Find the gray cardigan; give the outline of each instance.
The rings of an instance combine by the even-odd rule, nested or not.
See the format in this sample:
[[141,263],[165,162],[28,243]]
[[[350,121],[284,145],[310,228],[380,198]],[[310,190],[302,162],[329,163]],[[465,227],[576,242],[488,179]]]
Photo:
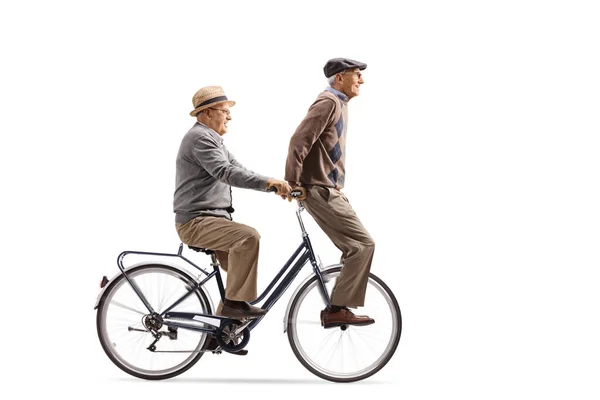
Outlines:
[[262,190],[266,189],[268,178],[244,168],[226,148],[221,137],[213,130],[198,121],[187,133],[182,140],[176,161],[176,183],[173,203],[176,223],[185,223],[198,216],[205,215],[224,217],[231,220],[232,204],[231,186],[249,189]]

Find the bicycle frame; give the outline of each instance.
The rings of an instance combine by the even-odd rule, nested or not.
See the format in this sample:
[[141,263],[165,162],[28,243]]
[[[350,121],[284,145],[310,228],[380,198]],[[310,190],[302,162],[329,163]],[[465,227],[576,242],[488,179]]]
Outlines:
[[[286,291],[306,263],[309,260],[318,279],[321,291],[326,304],[330,306],[330,299],[326,289],[320,269],[315,256],[311,242],[305,228],[300,214],[304,209],[303,203],[299,201],[299,207],[296,213],[302,232],[303,241],[259,297],[250,303],[254,305],[260,302],[270,294],[261,307],[266,310],[270,310]],[[158,314],[152,307],[134,281],[128,277],[123,262],[124,257],[129,254],[146,255],[180,258],[203,273],[206,277],[189,290],[186,294],[181,297],[159,314],[162,317],[211,279],[216,277],[221,300],[225,299],[225,290],[219,269],[220,265],[215,254],[211,254],[213,270],[211,274],[182,255],[183,243],[180,243],[177,254],[133,251],[124,251],[118,257],[117,264],[122,273],[148,310],[150,314]],[[253,320],[247,325],[247,329],[252,330],[262,319],[264,315]],[[230,320],[232,319],[210,315],[198,314],[196,315],[222,320]],[[205,331],[213,331],[213,329],[194,328]],[[187,326],[176,324],[172,324],[185,328]],[[284,276],[288,270],[290,271]]]

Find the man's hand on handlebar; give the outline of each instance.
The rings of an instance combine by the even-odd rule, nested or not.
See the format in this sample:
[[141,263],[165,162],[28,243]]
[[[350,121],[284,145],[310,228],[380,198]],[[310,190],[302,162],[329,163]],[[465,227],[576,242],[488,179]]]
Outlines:
[[[283,200],[287,199],[291,202],[293,198],[300,201],[306,200],[306,189],[300,186],[296,186],[292,189],[290,185],[286,182],[280,181],[273,179],[269,179],[267,187],[267,191],[274,192],[279,195]],[[280,185],[282,182],[285,186]],[[282,191],[280,188],[281,186],[283,189]]]
[[292,190],[292,195],[287,197],[290,202],[294,199],[295,199],[299,201],[304,201],[307,197],[305,188],[300,186],[295,186]]
[[288,195],[292,190],[291,186],[287,183],[288,182],[278,180],[271,178],[269,178],[267,184],[267,189],[268,191],[272,191],[276,193],[281,196],[284,201],[288,196]]

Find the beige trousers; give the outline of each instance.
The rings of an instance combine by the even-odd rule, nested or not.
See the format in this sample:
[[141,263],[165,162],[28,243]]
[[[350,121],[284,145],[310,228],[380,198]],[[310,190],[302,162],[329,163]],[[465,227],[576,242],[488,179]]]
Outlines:
[[185,224],[176,224],[176,230],[182,242],[188,245],[214,250],[222,267],[227,273],[225,296],[228,300],[245,301],[254,301],[257,297],[257,270],[260,235],[253,227],[231,221],[225,218],[205,216],[193,219]]
[[312,186],[307,191],[307,197],[305,201],[305,206],[307,210],[317,223],[342,253],[341,261],[344,265],[333,289],[331,299],[332,305],[352,307],[364,306],[366,288],[375,248],[375,243],[360,221],[346,197],[337,189],[316,186]]

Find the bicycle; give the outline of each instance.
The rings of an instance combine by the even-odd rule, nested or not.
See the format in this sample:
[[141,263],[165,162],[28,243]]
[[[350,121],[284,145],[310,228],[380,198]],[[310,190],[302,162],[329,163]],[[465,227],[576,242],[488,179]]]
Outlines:
[[[116,258],[120,271],[110,280],[103,276],[94,309],[97,309],[97,330],[100,342],[106,354],[115,365],[132,376],[152,380],[172,378],[190,369],[206,353],[236,352],[248,345],[251,330],[269,313],[255,319],[236,319],[214,315],[212,301],[204,285],[214,277],[222,300],[225,292],[216,255],[211,250],[188,246],[192,250],[205,253],[211,257],[212,272],[208,272],[187,259],[182,253],[184,244],[180,243],[177,254],[134,251],[124,251]],[[370,272],[366,294],[365,308],[376,323],[366,326],[343,325],[333,328],[323,329],[320,319],[320,311],[331,304],[329,294],[343,265],[335,264],[324,268],[317,260],[301,216],[305,204],[299,200],[297,214],[303,238],[302,243],[263,292],[252,304],[257,304],[270,295],[260,307],[268,311],[284,294],[305,264],[309,261],[314,272],[298,286],[289,301],[284,318],[284,329],[293,352],[303,366],[320,378],[336,382],[354,382],[370,377],[386,365],[396,350],[401,336],[402,322],[400,309],[394,294],[380,278]],[[197,277],[178,265],[163,263],[144,262],[125,268],[122,260],[129,254],[159,256],[180,258],[201,272]],[[212,350],[208,349],[211,336],[217,341],[218,347]],[[293,197],[298,197],[299,192],[292,192]]]

